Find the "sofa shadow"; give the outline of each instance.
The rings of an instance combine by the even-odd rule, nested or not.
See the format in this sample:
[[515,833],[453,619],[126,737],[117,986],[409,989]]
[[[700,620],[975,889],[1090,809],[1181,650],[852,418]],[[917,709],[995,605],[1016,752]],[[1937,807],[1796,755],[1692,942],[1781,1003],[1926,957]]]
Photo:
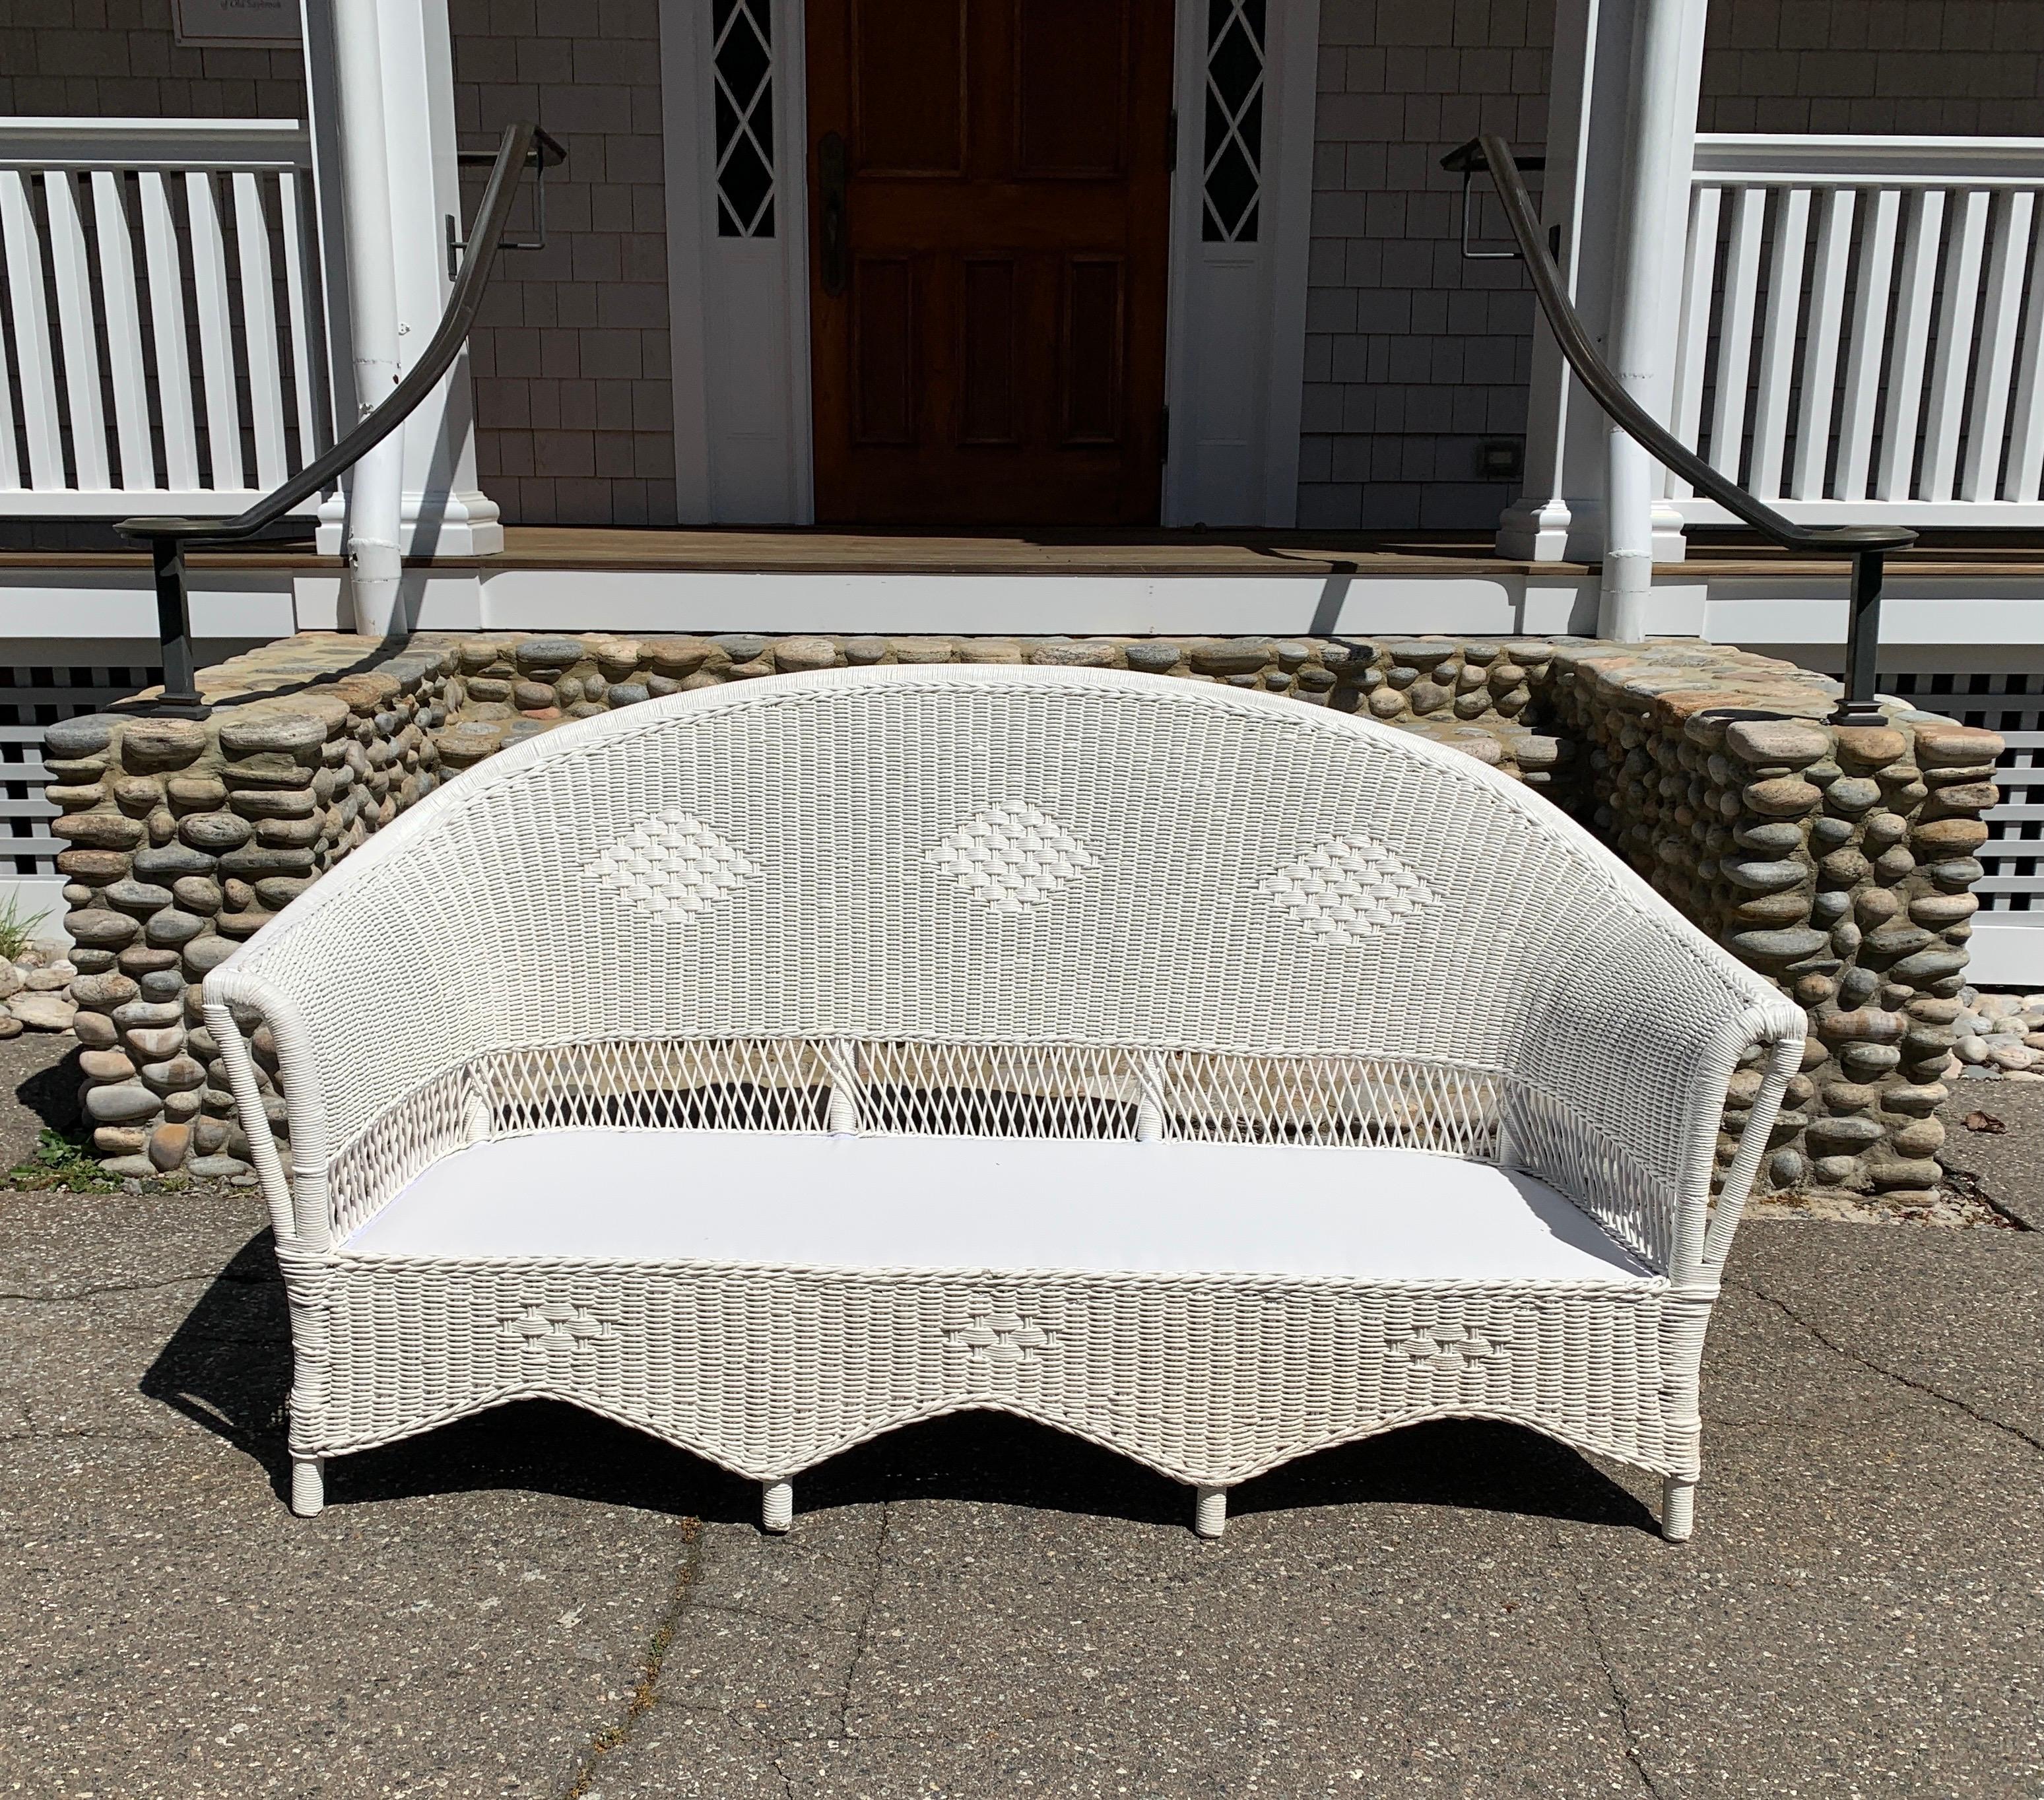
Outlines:
[[[1650,1510],[1576,1450],[1516,1426],[1481,1420],[1439,1420],[1414,1425],[1302,1457],[1230,1491],[1230,1517],[1351,1506],[1420,1505],[1496,1512],[1658,1532]],[[844,1453],[795,1480],[797,1514],[835,1506],[928,1498],[1022,1506],[1189,1528],[1193,1495],[1187,1486],[1039,1422],[993,1411],[970,1411],[905,1427]]]
[[[688,1452],[563,1402],[521,1399],[386,1446],[335,1459],[327,1469],[330,1508],[465,1492],[517,1490],[728,1523],[757,1523],[759,1488]],[[1192,1513],[1189,1489],[1103,1449],[1031,1420],[978,1409],[905,1426],[836,1457],[796,1479],[797,1515],[916,1499],[983,1503],[1186,1529]],[[1435,1506],[1654,1531],[1653,1516],[1639,1500],[1575,1450],[1518,1426],[1480,1420],[1431,1421],[1308,1456],[1235,1488],[1229,1497],[1232,1516],[1374,1504]],[[263,1468],[282,1506],[290,1491],[285,1407],[292,1367],[288,1314],[269,1232],[253,1236],[212,1281],[143,1376],[140,1391],[234,1445]]]
[[271,1233],[267,1228],[248,1241],[214,1278],[144,1372],[139,1391],[220,1437],[261,1464],[280,1495],[288,1490],[285,1408],[291,1368],[288,1311]]

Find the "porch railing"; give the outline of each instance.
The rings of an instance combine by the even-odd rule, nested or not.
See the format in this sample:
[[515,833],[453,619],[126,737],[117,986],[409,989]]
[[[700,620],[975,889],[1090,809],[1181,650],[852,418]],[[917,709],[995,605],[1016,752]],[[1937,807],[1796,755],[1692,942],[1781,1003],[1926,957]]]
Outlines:
[[1663,466],[1707,495],[1727,513],[1784,548],[1851,559],[1845,681],[1834,720],[1846,726],[1885,723],[1875,693],[1884,558],[1915,542],[1914,529],[1894,523],[1808,524],[1795,522],[1742,487],[1735,478],[1704,461],[1642,407],[1608,363],[1573,307],[1513,153],[1503,137],[1486,132],[1443,157],[1443,167],[1465,175],[1489,173],[1547,328],[1577,381],[1608,418]]
[[[1672,424],[1678,439],[1759,498],[1800,523],[1892,522],[1916,527],[2044,525],[2044,139],[1735,135],[1696,139]],[[1733,524],[1726,510],[1672,476],[1666,491],[1688,520]]]
[[467,341],[495,263],[523,171],[531,167],[537,175],[565,160],[566,149],[532,122],[519,121],[502,132],[474,224],[459,249],[461,257],[446,306],[432,335],[397,384],[341,438],[235,517],[134,516],[121,519],[115,528],[124,536],[149,544],[157,604],[164,681],[153,710],[168,714],[204,717],[209,709],[197,688],[185,563],[187,549],[248,540],[314,499],[399,428],[444,377]]
[[0,516],[116,518],[145,509],[231,512],[253,503],[315,458],[332,441],[307,132],[295,121],[0,119]]

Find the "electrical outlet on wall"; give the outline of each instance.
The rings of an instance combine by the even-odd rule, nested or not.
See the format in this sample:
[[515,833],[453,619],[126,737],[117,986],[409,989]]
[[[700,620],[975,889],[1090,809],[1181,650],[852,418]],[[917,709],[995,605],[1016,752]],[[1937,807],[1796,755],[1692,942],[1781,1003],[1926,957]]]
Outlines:
[[1524,465],[1524,440],[1521,437],[1485,439],[1477,445],[1477,474],[1480,479],[1503,482],[1518,480],[1523,477]]

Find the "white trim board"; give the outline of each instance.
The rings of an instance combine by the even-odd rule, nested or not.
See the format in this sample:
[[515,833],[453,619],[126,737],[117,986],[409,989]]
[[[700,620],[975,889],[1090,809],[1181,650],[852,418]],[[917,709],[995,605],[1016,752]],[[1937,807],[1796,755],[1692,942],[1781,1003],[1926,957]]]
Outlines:
[[[1186,577],[840,574],[604,570],[505,570],[478,577],[407,573],[405,608],[419,629],[869,634],[989,635],[1209,635],[1460,632],[1504,635],[1584,631],[1595,620],[1595,578],[1556,580],[1517,574],[1384,579],[1347,576]],[[296,576],[295,614],[298,629],[340,629],[340,575],[320,571]],[[1688,635],[1681,620],[1701,612],[1701,589],[1684,585],[1666,596],[1669,632]],[[138,593],[131,623],[144,616]]]
[[[66,640],[132,640],[150,647],[149,662],[158,660],[158,627],[153,585],[146,571],[29,569],[0,574],[0,662],[22,664],[38,659],[15,653],[15,640],[47,641],[56,626]],[[270,641],[300,629],[290,574],[286,570],[221,573],[197,570],[190,574],[190,608],[194,639],[242,643]]]
[[[1955,575],[1931,578],[1890,575],[1883,595],[1880,635],[1883,647],[1927,645],[2035,646],[2044,643],[2044,582],[2035,578]],[[1845,575],[1835,576],[1711,578],[1702,632],[1714,641],[1736,643],[1757,647],[1844,643],[1847,620]]]
[[[890,574],[525,568],[486,561],[405,572],[405,615],[417,628],[1088,635],[1592,631],[1597,577],[1500,568],[1496,574],[1200,576]],[[1700,636],[1782,654],[1843,643],[1846,619],[1842,579],[1815,576],[1708,578],[1702,565],[1666,570],[1655,581],[1648,620],[1652,636]],[[1954,576],[1897,580],[1884,608],[1883,643],[1918,655],[1936,646],[1941,667],[1972,666],[1950,658],[2034,653],[2044,638],[2044,581]],[[68,639],[156,642],[154,594],[143,571],[25,568],[0,574],[0,643],[46,639],[56,620]],[[194,625],[202,639],[247,643],[344,626],[340,571],[337,569],[195,572]]]
[[[1458,631],[1508,634],[1581,630],[1594,618],[1595,578],[1530,585],[1520,574],[1381,580],[1354,577],[1174,577],[725,574],[605,571],[574,578],[575,607],[581,628],[636,631],[728,631],[998,635],[1245,635]],[[487,628],[573,628],[562,616],[560,577],[546,570],[504,570],[482,584],[481,625]]]
[[[711,10],[700,0],[659,0],[677,507],[682,524],[811,524],[814,517],[808,256],[805,21],[803,0],[765,0],[773,40],[775,236],[768,240],[717,236]],[[1278,0],[1267,8],[1260,226],[1257,242],[1207,244],[1201,232],[1207,19],[1206,0],[1176,0],[1174,88],[1178,135],[1168,249],[1166,395],[1172,424],[1159,500],[1162,524],[1289,527],[1296,520],[1320,0]]]

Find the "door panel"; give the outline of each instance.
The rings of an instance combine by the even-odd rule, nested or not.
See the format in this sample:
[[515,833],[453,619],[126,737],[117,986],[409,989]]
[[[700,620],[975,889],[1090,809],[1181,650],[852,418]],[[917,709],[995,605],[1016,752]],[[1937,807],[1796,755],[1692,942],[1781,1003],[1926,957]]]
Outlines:
[[959,442],[970,446],[1012,446],[1021,441],[1016,408],[1017,264],[1015,259],[964,259],[960,367],[962,387]]
[[1121,438],[1120,394],[1121,347],[1124,327],[1120,260],[1105,259],[1072,259],[1066,266],[1062,348],[1063,443],[1072,445],[1116,443]]
[[915,443],[915,348],[912,266],[907,259],[854,255],[851,286],[854,366],[857,378],[855,442],[862,446],[909,446]]
[[[965,167],[967,107],[966,0],[848,0],[855,49],[849,66],[852,168],[858,172],[879,175],[959,175]],[[812,111],[812,141],[832,127],[818,125]]]
[[1120,175],[1125,126],[1126,59],[1131,0],[1012,0],[1017,50],[1016,168],[1025,177]]
[[[1172,8],[1168,0],[808,0],[810,175],[817,230],[811,303],[816,517],[824,523],[999,524],[1150,523],[1157,516],[1161,459]],[[846,144],[839,263],[823,255],[820,145],[835,133]]]

